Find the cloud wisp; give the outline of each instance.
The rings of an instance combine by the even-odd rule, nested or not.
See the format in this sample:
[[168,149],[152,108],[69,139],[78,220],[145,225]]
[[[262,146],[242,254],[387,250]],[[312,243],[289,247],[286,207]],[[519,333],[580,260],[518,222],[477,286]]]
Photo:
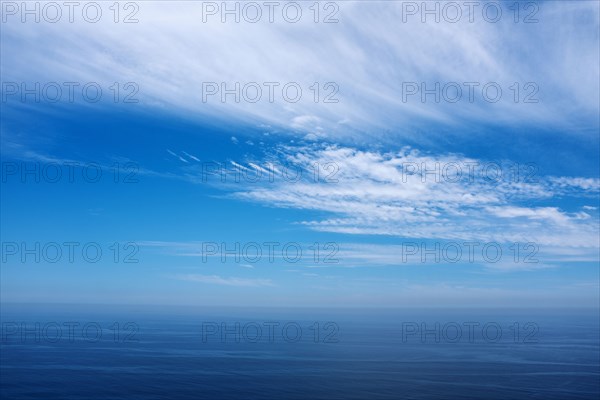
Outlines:
[[[202,2],[178,2],[165,6],[164,2],[140,3],[139,22],[134,24],[116,24],[106,18],[96,24],[62,21],[55,23],[23,24],[16,16],[3,23],[3,80],[11,82],[98,82],[109,95],[114,82],[134,82],[139,89],[135,99],[150,109],[218,121],[259,124],[267,123],[290,132],[302,132],[339,139],[357,134],[391,133],[418,138],[413,132],[432,123],[444,123],[456,126],[473,123],[499,123],[563,128],[565,132],[597,124],[598,96],[598,4],[594,2],[541,2],[536,23],[514,23],[510,9],[501,21],[494,23],[478,18],[470,23],[466,17],[457,23],[431,21],[423,24],[418,15],[403,21],[404,2],[339,2],[338,23],[320,24],[307,17],[296,23],[283,21],[237,22],[231,17],[224,23],[219,15],[203,20]],[[228,90],[254,83],[262,88],[263,97],[255,102],[229,95],[222,99],[222,83]],[[463,95],[458,103],[431,96],[422,97],[422,83],[429,90],[437,85],[461,88]],[[499,84],[503,94],[499,102],[482,101],[482,88],[489,83]],[[280,91],[289,83],[297,84],[303,92],[298,101],[287,101]],[[524,97],[531,92],[529,84],[534,84],[537,102],[524,103]],[[471,101],[465,83],[477,82],[475,100]],[[267,96],[269,82],[278,84],[273,101]],[[211,84],[218,93],[207,97],[207,83]],[[420,91],[409,97],[406,82]],[[333,92],[336,101],[323,102]],[[61,43],[59,50],[50,43]]]
[[407,147],[395,152],[365,151],[347,147],[314,145],[305,147],[282,147],[281,154],[288,162],[303,166],[308,170],[318,166],[330,169],[327,181],[302,180],[295,182],[283,179],[273,183],[249,186],[232,191],[231,197],[276,207],[316,211],[325,214],[323,218],[297,221],[313,230],[351,234],[388,235],[405,238],[509,242],[534,242],[545,246],[598,248],[599,229],[596,210],[589,206],[566,210],[561,205],[561,199],[574,197],[588,199],[590,205],[597,202],[600,189],[600,181],[596,178],[538,176],[531,172],[531,165],[514,165],[488,162],[451,154],[432,156]]
[[267,287],[274,286],[273,282],[269,279],[256,279],[233,277],[222,277],[218,275],[185,274],[174,275],[174,279],[191,282],[195,282],[207,284],[238,287]]

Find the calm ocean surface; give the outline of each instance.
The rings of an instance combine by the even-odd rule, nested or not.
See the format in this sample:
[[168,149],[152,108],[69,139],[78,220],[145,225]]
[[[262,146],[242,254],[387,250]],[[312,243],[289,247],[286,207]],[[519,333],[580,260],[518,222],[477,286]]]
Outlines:
[[237,309],[196,309],[104,306],[27,306],[3,305],[0,364],[0,398],[9,399],[335,399],[600,399],[600,378],[599,319],[597,310],[443,310],[411,309],[379,310]]

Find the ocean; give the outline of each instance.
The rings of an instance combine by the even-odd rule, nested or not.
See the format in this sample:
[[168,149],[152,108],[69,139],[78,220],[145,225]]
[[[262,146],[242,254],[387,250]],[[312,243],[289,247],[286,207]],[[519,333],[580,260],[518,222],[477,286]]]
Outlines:
[[371,309],[215,308],[124,306],[3,305],[1,314],[0,395],[3,399],[390,399],[600,399],[599,310],[567,309]]

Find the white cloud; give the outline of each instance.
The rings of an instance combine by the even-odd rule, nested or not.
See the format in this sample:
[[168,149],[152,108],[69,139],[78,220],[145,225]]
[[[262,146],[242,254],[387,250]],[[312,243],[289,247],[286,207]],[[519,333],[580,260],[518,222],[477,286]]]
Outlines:
[[[598,248],[598,220],[583,211],[568,212],[552,204],[556,195],[599,197],[599,188],[596,184],[571,185],[567,188],[558,182],[588,182],[593,180],[581,178],[536,177],[535,182],[513,181],[510,175],[492,181],[484,172],[485,160],[477,160],[450,154],[435,156],[423,154],[414,149],[405,148],[398,152],[363,151],[346,147],[312,145],[304,147],[286,147],[279,149],[286,161],[302,167],[307,173],[306,177],[298,182],[282,179],[262,184],[232,189],[236,198],[264,203],[278,207],[320,211],[325,213],[322,219],[300,221],[307,227],[315,230],[351,234],[371,234],[423,239],[496,241],[501,243],[518,242],[533,242],[547,246],[568,246]],[[321,168],[319,181],[312,180],[311,172],[317,164]],[[546,206],[528,206],[532,201],[550,203]],[[437,169],[438,173],[425,173],[424,169]],[[462,169],[462,174],[458,175],[456,166]],[[469,172],[466,166],[473,166]]]
[[[387,134],[408,135],[424,121],[439,121],[459,125],[467,121],[531,124],[542,126],[580,128],[583,120],[588,125],[597,123],[599,70],[597,30],[599,26],[597,2],[543,2],[536,24],[513,23],[510,9],[500,23],[487,23],[480,17],[473,23],[421,23],[418,16],[402,23],[402,2],[339,2],[339,24],[314,24],[305,3],[305,17],[297,24],[285,23],[280,19],[274,23],[221,23],[218,15],[202,23],[202,2],[145,2],[139,4],[138,24],[114,24],[111,18],[103,18],[97,25],[83,22],[21,23],[18,14],[3,24],[3,81],[51,82],[100,82],[106,89],[115,82],[137,82],[141,104],[154,110],[182,113],[192,118],[209,116],[214,121],[234,121],[313,131],[319,127],[329,134],[339,137],[383,131]],[[402,81],[435,83],[456,82],[497,82],[503,89],[502,101],[493,104],[483,101],[452,103],[443,101],[422,103],[418,97],[406,102],[402,101]],[[281,101],[238,102],[202,101],[202,82],[227,82],[231,88],[235,83],[260,82],[296,82],[303,88],[303,96],[297,104]],[[527,92],[522,85],[534,81],[539,87],[539,103],[514,103],[511,87],[515,81],[521,85],[521,97]],[[328,82],[338,83],[337,103],[322,102],[331,91],[323,86]],[[320,90],[317,103],[312,85],[318,81]]]
[[600,179],[596,178],[587,178],[565,177],[561,177],[559,178],[551,178],[551,182],[563,188],[571,189],[596,190],[600,189]]
[[241,287],[258,287],[273,286],[271,279],[251,279],[232,277],[223,277],[216,275],[185,274],[175,275],[175,279],[193,282],[197,282],[201,283],[219,285]]
[[171,155],[177,158],[181,161],[185,163],[190,163],[186,159],[178,155],[172,151],[168,149],[167,148],[167,152]]
[[500,263],[491,263],[486,265],[486,268],[493,271],[500,272],[530,271],[549,269],[557,268],[560,265],[555,265],[543,263],[523,263],[505,262]]
[[195,161],[200,162],[200,161],[201,160],[196,157],[184,151],[182,151],[183,154],[189,158]]

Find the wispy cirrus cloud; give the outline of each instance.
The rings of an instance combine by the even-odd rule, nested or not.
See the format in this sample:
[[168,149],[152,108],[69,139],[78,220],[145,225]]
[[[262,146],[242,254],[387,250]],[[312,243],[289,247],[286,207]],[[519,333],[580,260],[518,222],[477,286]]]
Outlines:
[[[266,123],[319,136],[344,137],[381,132],[418,138],[414,129],[432,123],[444,123],[457,126],[471,123],[532,124],[538,127],[558,127],[567,132],[597,127],[598,95],[598,2],[540,2],[537,24],[513,23],[510,9],[504,9],[505,17],[499,23],[490,23],[479,17],[471,23],[466,16],[458,23],[422,23],[419,14],[403,22],[403,2],[339,2],[338,24],[316,24],[309,16],[294,24],[283,21],[251,23],[222,22],[219,14],[202,22],[202,2],[180,2],[165,6],[164,2],[140,2],[139,22],[134,24],[116,24],[106,17],[96,24],[62,21],[55,23],[23,24],[17,16],[3,23],[3,81],[100,82],[106,90],[115,82],[134,82],[138,84],[140,104],[151,109],[218,121]],[[218,95],[212,101],[202,102],[204,82],[226,82],[230,90],[236,83],[261,82],[298,83],[304,94],[298,102],[274,101],[222,101]],[[489,82],[497,82],[503,89],[503,99],[495,104],[483,101],[480,94],[474,102],[422,101],[419,95],[404,102],[402,82],[426,83],[430,89],[437,82],[479,82],[478,90]],[[522,98],[526,82],[535,82],[539,90],[539,102],[528,104],[512,101],[514,82],[519,82]],[[336,103],[315,102],[312,84],[319,82],[322,97],[330,92],[323,87],[328,81],[337,84]],[[49,43],[61,43],[60,49]]]
[[322,218],[297,222],[313,230],[351,234],[368,234],[427,239],[496,241],[501,243],[518,242],[533,242],[548,246],[598,248],[599,225],[597,212],[588,206],[569,211],[561,208],[556,197],[586,198],[593,202],[597,201],[600,191],[600,181],[595,178],[510,175],[509,171],[521,167],[488,162],[453,154],[429,155],[407,147],[397,152],[382,152],[330,145],[314,145],[303,147],[282,147],[280,153],[286,160],[309,170],[315,166],[335,166],[335,173],[328,182],[303,180],[296,182],[282,179],[274,183],[235,188],[231,196],[276,207],[318,211],[324,213]]
[[[270,155],[238,162],[232,161],[226,172],[235,175],[241,171],[248,172],[255,181],[228,176],[224,179],[207,176],[202,164],[189,156],[179,171],[159,172],[146,168],[139,168],[138,173],[145,176],[180,180],[198,184],[209,184],[219,187],[230,197],[277,207],[322,212],[322,218],[297,220],[298,224],[313,230],[349,234],[383,235],[411,239],[495,241],[500,243],[531,242],[560,249],[572,248],[597,249],[599,231],[598,208],[590,205],[598,202],[600,183],[599,178],[540,176],[526,164],[526,174],[519,170],[524,166],[505,161],[493,162],[455,154],[429,154],[410,147],[385,152],[328,144],[313,144],[297,146],[280,146]],[[83,164],[82,160],[64,159],[37,152],[17,143],[7,142],[3,149],[3,156],[30,161]],[[586,205],[566,207],[559,199],[576,199],[586,201]],[[285,178],[281,166],[293,166],[291,175]],[[167,152],[176,159],[184,158],[171,150]],[[289,178],[299,171],[301,179]]]
[[174,275],[174,279],[192,282],[196,282],[200,283],[218,285],[240,287],[263,287],[274,286],[273,282],[269,279],[254,279],[234,277],[223,277],[216,275],[186,274]]

